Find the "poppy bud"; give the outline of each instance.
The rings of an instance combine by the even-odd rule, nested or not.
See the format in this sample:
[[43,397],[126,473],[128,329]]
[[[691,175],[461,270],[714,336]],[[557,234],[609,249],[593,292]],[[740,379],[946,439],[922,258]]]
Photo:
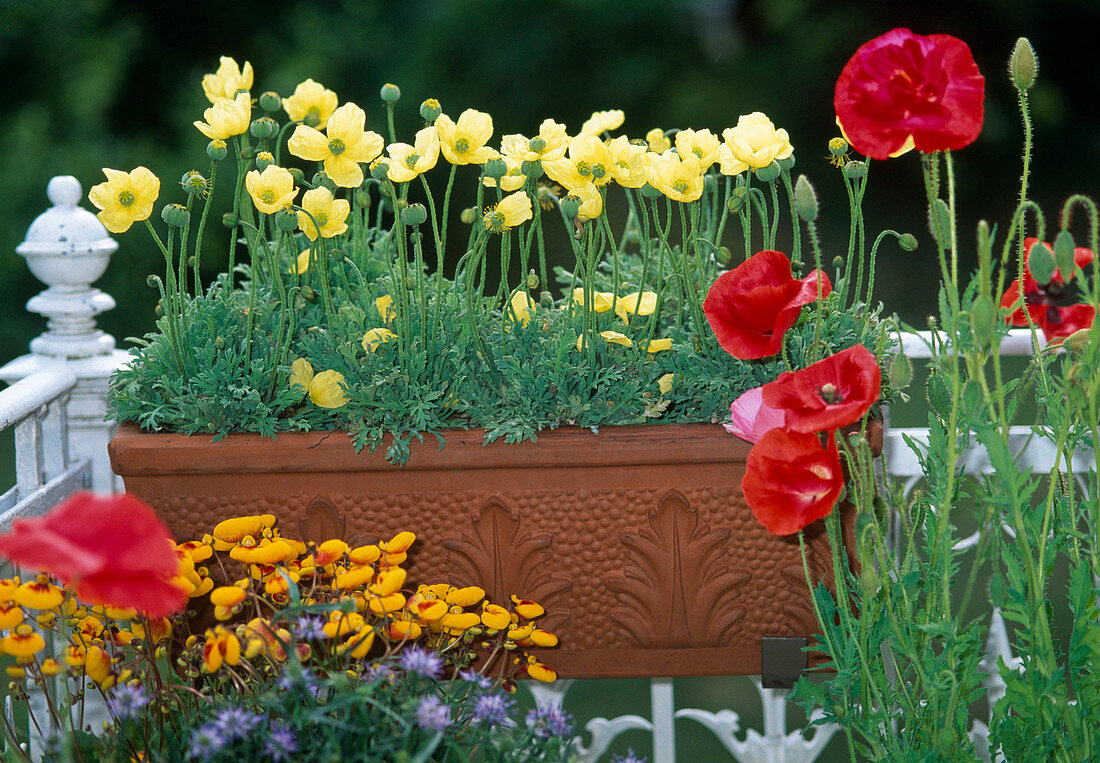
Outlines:
[[205,193],[207,189],[206,182],[206,178],[200,173],[194,170],[189,170],[182,175],[180,182],[181,187],[187,194]]
[[[735,189],[734,193],[727,202],[727,209],[731,215],[736,215],[741,213],[745,206],[743,187]],[[742,193],[738,193],[739,189]]]
[[265,111],[272,114],[282,108],[282,100],[278,93],[273,91],[266,91],[259,97],[259,106]]
[[214,341],[213,344],[216,349],[224,349],[226,343],[224,338],[220,336],[217,336]]
[[312,178],[312,182],[315,187],[325,186],[331,193],[335,194],[337,190],[335,183],[332,180],[324,171],[316,173]]
[[843,262],[844,262],[842,257],[838,255],[833,258],[832,262],[835,269],[839,271],[843,266]]
[[423,204],[415,203],[407,206],[401,212],[402,221],[407,225],[413,226],[417,226],[424,223],[427,218],[427,211]]
[[277,211],[274,217],[276,226],[282,231],[287,232],[295,230],[298,226],[298,218],[296,213],[288,209],[285,209]]
[[1027,257],[1027,269],[1039,285],[1046,285],[1050,283],[1056,266],[1054,255],[1046,244],[1039,242],[1032,246]]
[[756,177],[761,181],[766,183],[775,181],[781,175],[781,168],[778,162],[774,161],[762,168],[756,170]]
[[539,279],[534,270],[530,270],[526,277],[526,281],[525,281],[527,289],[533,291],[537,289],[539,285]]
[[867,172],[867,166],[865,162],[861,161],[851,161],[844,165],[843,170],[844,175],[849,179],[858,179],[866,176]]
[[776,160],[781,170],[786,170],[788,171],[795,166],[795,157],[793,153],[784,158]]
[[376,180],[380,181],[386,178],[389,170],[388,162],[384,160],[379,160],[371,164],[370,170],[371,176]]
[[388,104],[396,103],[400,98],[401,95],[399,87],[391,83],[385,83],[380,90],[380,96],[382,100]]
[[257,119],[252,122],[249,129],[251,135],[259,139],[266,139],[274,135],[278,132],[278,124],[271,117],[265,116]]
[[363,209],[369,209],[371,206],[371,199],[368,192],[361,190],[357,190],[353,195],[353,199],[356,205],[357,206]]
[[168,204],[163,207],[161,215],[163,221],[172,227],[180,228],[188,223],[190,216],[188,210],[180,204]]
[[238,216],[232,213],[224,213],[222,219],[223,225],[228,228],[235,228],[240,222]]
[[546,147],[546,140],[540,137],[535,137],[530,140],[528,144],[529,150],[540,154]]
[[725,267],[729,265],[732,260],[732,253],[727,247],[723,246],[718,249],[715,253],[715,257],[716,261],[720,266]]
[[895,390],[899,390],[907,388],[911,382],[912,378],[912,365],[909,359],[900,351],[891,361],[888,370],[888,375],[890,386]]
[[473,207],[468,207],[470,208],[463,209],[460,215],[461,222],[468,225],[471,224],[478,219],[478,213],[477,209]]
[[661,196],[662,192],[647,182],[640,190],[642,195],[647,198],[657,198]]
[[300,184],[304,182],[304,173],[300,168],[294,167],[289,170],[290,173],[293,179],[296,184]]
[[970,324],[972,337],[976,345],[981,349],[988,349],[993,345],[994,337],[994,322],[996,318],[996,313],[991,296],[987,295],[980,295],[974,300],[970,310]]
[[1075,243],[1072,234],[1067,230],[1062,230],[1054,240],[1054,254],[1055,262],[1060,273],[1066,281],[1072,279],[1076,265],[1075,260]]
[[526,160],[521,163],[521,172],[525,177],[536,179],[542,176],[543,172],[543,167],[540,160]]
[[434,122],[442,112],[441,106],[438,100],[433,98],[429,98],[422,102],[420,109],[420,114],[423,119],[428,122]]
[[818,201],[816,194],[812,185],[805,175],[800,175],[797,180],[794,191],[795,203],[795,207],[798,215],[804,220],[809,222],[815,220],[818,215]]
[[485,163],[484,168],[485,175],[490,178],[498,179],[506,175],[508,170],[506,162],[502,159],[491,159]]
[[985,394],[979,382],[975,379],[970,379],[963,385],[961,400],[964,413],[973,418],[981,417],[985,404]]
[[1036,54],[1028,39],[1021,36],[1017,41],[1010,57],[1009,68],[1010,79],[1018,90],[1025,92],[1033,86],[1037,75],[1038,65]]
[[314,289],[308,284],[304,284],[301,288],[301,293],[305,300],[309,302],[313,302],[316,298],[316,293]]
[[918,246],[918,242],[915,236],[910,233],[904,233],[898,240],[898,245],[903,251],[910,252],[915,251]]
[[576,216],[582,204],[582,200],[578,197],[570,195],[562,199],[560,203],[560,208],[565,216],[569,218],[572,218]]
[[225,141],[220,139],[214,139],[208,145],[206,151],[207,155],[214,161],[219,161],[225,159],[227,155],[227,149]]
[[247,159],[253,158],[257,154],[257,149],[251,146],[241,149],[240,154],[241,157]]
[[1068,352],[1075,354],[1081,354],[1087,347],[1089,342],[1090,328],[1083,328],[1074,332],[1064,339],[1062,343]]

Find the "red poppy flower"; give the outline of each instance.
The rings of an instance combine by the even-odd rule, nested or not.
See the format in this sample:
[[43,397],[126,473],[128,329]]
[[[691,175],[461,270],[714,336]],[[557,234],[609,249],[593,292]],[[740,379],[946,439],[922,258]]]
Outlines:
[[967,45],[957,38],[946,35],[917,35],[906,29],[895,29],[864,44],[847,63],[836,84],[834,102],[838,122],[845,137],[858,152],[875,159],[885,159],[914,146],[923,153],[962,148],[974,141],[980,132],[983,118],[984,81]]
[[775,381],[763,386],[763,401],[765,405],[785,410],[785,427],[796,432],[808,433],[836,429],[858,421],[878,398],[881,390],[881,371],[875,357],[862,345],[857,344],[798,371],[782,373]]
[[831,513],[844,483],[838,451],[831,431],[827,437],[827,445],[823,447],[817,435],[789,431],[776,428],[764,434],[748,455],[745,474],[741,483],[743,494],[754,516],[774,535],[788,535]]
[[779,352],[785,334],[797,320],[802,306],[818,298],[818,276],[821,280],[821,294],[826,297],[831,291],[831,282],[823,272],[816,270],[801,280],[793,279],[789,259],[782,252],[766,250],[757,253],[735,268],[719,276],[712,285],[703,305],[707,319],[721,346],[732,355],[740,359],[757,359],[772,356]]
[[[1018,307],[1005,320],[1013,326],[1027,326],[1029,314],[1032,321],[1042,332],[1047,341],[1064,338],[1078,330],[1091,327],[1096,310],[1090,305],[1076,303],[1078,293],[1073,280],[1067,283],[1059,271],[1055,270],[1049,283],[1041,286],[1033,277],[1028,266],[1024,275],[1024,307]],[[1012,309],[1019,299],[1020,291],[1019,280],[1015,280],[1007,289],[1001,299],[1000,306],[1005,309]],[[1078,247],[1074,251],[1074,259],[1077,266],[1083,268],[1093,261],[1093,253],[1090,249]],[[1025,259],[1029,266],[1032,248],[1038,243],[1038,239],[1030,237],[1025,239]],[[1043,247],[1050,249],[1049,244],[1043,243]]]
[[44,517],[14,521],[11,533],[0,537],[0,553],[15,564],[48,572],[72,588],[75,594],[87,603],[134,609],[152,618],[163,617],[181,609],[187,600],[186,594],[171,581],[180,568],[170,533],[150,507],[128,494],[101,497],[88,493],[76,493]]

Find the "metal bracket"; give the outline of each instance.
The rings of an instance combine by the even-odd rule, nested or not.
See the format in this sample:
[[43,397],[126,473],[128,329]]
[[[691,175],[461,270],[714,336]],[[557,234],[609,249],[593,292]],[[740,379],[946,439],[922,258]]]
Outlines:
[[761,637],[761,683],[764,688],[779,689],[790,689],[807,668],[807,656],[803,649],[807,644],[807,639],[803,637]]

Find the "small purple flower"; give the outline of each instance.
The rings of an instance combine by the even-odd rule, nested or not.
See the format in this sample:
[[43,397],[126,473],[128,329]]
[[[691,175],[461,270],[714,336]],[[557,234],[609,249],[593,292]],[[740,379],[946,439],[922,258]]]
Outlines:
[[439,697],[433,694],[422,698],[417,709],[417,722],[421,727],[434,731],[443,731],[450,723],[450,707],[441,701]]
[[416,673],[429,678],[440,678],[443,670],[443,662],[440,656],[423,648],[417,647],[411,647],[402,651],[400,658],[400,666],[410,673]]
[[506,722],[515,705],[514,700],[502,693],[479,695],[475,702],[473,712],[473,722],[488,725],[500,724]]
[[492,681],[486,676],[470,668],[466,668],[458,672],[458,677],[462,680],[474,685],[474,688],[482,690],[488,689],[492,685]]
[[643,756],[637,756],[631,747],[627,752],[626,756],[620,756],[616,755],[612,757],[612,763],[647,763],[647,759]]
[[188,753],[189,758],[200,760],[209,760],[231,741],[216,727],[212,723],[207,723],[192,733]]
[[572,716],[557,705],[540,705],[527,713],[525,720],[527,726],[536,736],[544,738],[551,736],[560,737],[572,736],[573,728]]
[[284,722],[276,720],[271,722],[267,739],[264,744],[263,750],[272,763],[281,763],[292,760],[294,755],[298,750],[298,745],[293,732]]
[[237,739],[242,739],[246,738],[267,719],[263,714],[254,713],[238,707],[229,707],[219,711],[210,725],[225,737],[226,741],[231,742]]
[[312,672],[307,668],[303,668],[299,674],[294,674],[288,671],[284,672],[277,681],[277,686],[285,692],[297,692],[301,694],[307,694],[315,699],[319,699],[325,692],[324,688]]
[[371,664],[365,668],[362,674],[362,678],[364,682],[371,683],[382,681],[392,681],[394,677],[392,666],[386,662],[379,661]]
[[107,707],[112,716],[118,721],[132,720],[138,717],[141,710],[150,703],[150,698],[143,687],[139,684],[123,684],[115,687],[107,701]]
[[325,621],[321,618],[304,615],[297,618],[295,628],[298,638],[302,640],[322,640],[327,638],[323,628]]

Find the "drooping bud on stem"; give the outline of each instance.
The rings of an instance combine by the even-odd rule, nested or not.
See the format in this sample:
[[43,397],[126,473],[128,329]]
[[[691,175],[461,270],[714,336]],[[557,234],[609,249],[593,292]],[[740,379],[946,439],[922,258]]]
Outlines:
[[805,175],[800,175],[796,182],[794,191],[795,201],[795,207],[799,217],[808,222],[817,219],[819,209],[817,196],[812,185]]

